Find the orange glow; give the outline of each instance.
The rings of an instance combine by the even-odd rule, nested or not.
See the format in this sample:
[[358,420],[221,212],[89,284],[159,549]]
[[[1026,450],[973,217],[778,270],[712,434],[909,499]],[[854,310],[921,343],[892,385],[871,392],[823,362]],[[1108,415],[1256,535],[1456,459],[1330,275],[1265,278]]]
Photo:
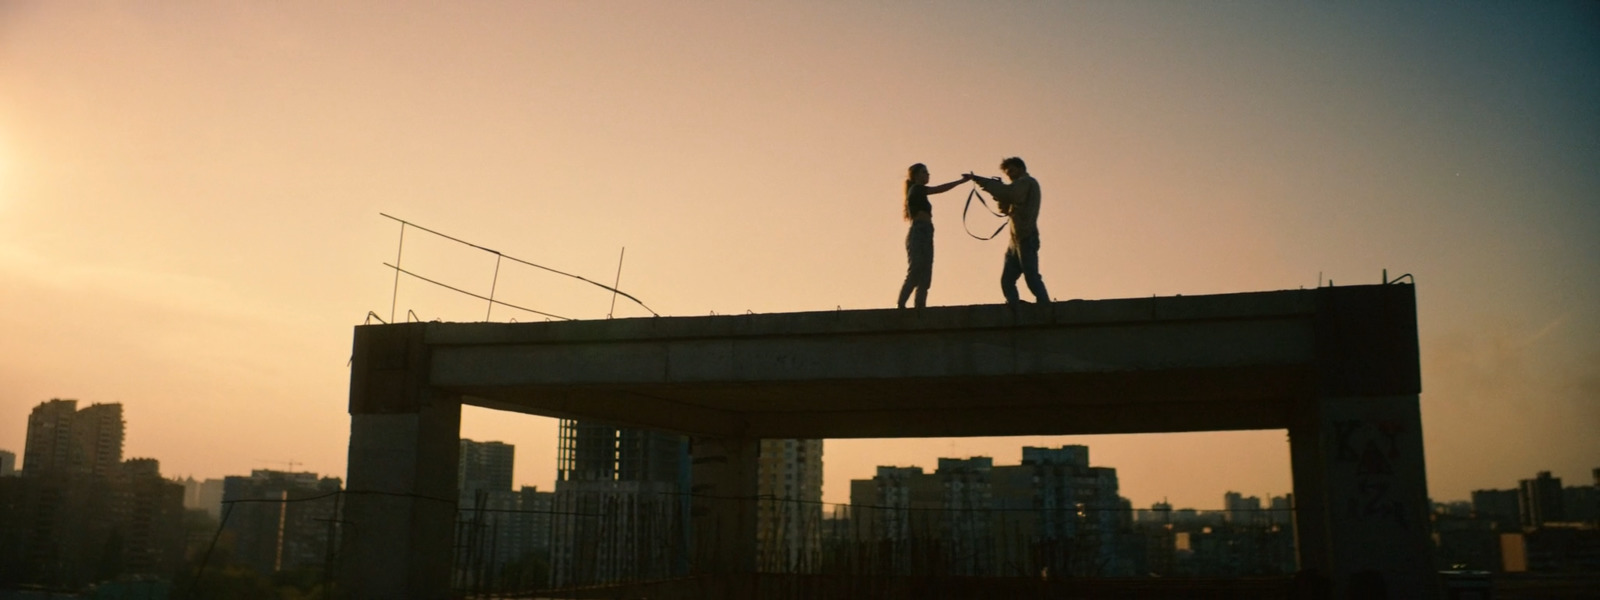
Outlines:
[[[543,264],[609,283],[626,246],[621,286],[666,316],[891,307],[906,266],[900,189],[907,165],[923,162],[938,183],[968,171],[997,176],[1000,158],[1021,155],[1043,188],[1041,270],[1058,299],[1186,295],[1378,282],[1382,270],[1416,275],[1430,495],[1464,499],[1472,489],[1507,487],[1541,469],[1582,480],[1600,454],[1600,312],[1600,148],[1598,36],[1567,8],[1061,3],[991,6],[481,2],[394,9],[368,1],[351,4],[0,3],[0,370],[0,448],[22,453],[27,410],[52,396],[126,405],[128,456],[155,456],[168,476],[222,477],[293,457],[315,472],[344,475],[351,329],[369,313],[458,321],[483,320],[484,302],[392,277],[399,229],[386,212]],[[1084,438],[1097,465],[1116,467],[1136,508],[1169,496],[1177,507],[1215,508],[1228,488],[1275,495],[1290,491],[1282,432]],[[565,317],[604,319],[612,297],[585,284],[503,266],[497,280],[492,256],[408,236],[404,261],[469,289]],[[959,231],[964,187],[933,197],[936,256],[930,305],[998,303],[1003,241],[976,242]],[[882,464],[931,464],[940,456],[1015,457],[1021,444],[1059,445],[1063,440],[831,441],[826,445],[826,500],[841,501],[844,483]],[[517,484],[551,485],[555,422],[466,410],[463,436],[518,445]],[[648,316],[619,302],[616,317]],[[494,320],[531,318],[496,307]]]

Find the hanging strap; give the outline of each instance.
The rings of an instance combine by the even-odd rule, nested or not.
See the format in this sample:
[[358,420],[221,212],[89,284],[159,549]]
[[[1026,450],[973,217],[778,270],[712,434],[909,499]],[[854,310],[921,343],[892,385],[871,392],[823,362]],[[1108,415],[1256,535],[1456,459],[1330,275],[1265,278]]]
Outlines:
[[982,237],[971,232],[970,228],[967,224],[967,216],[974,198],[990,213],[997,217],[1010,219],[1004,215],[997,212],[989,207],[976,183],[974,183],[967,199],[966,204],[963,210],[963,222],[964,230],[972,237],[982,241],[986,241],[994,238],[1007,227],[1007,223],[1003,222],[993,233],[986,237]]

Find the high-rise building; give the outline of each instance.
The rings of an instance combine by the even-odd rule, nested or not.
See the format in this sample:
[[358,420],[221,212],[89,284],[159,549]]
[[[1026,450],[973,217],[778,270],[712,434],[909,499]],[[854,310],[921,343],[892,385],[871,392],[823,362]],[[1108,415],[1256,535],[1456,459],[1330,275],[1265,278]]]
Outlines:
[[521,496],[512,487],[515,458],[515,446],[497,441],[479,442],[463,438],[459,443],[458,462],[458,512],[456,538],[457,559],[456,582],[459,587],[472,588],[500,571],[506,564],[520,559],[528,551],[521,524]]
[[1087,445],[1067,445],[1059,448],[1024,447],[1022,465],[1029,468],[1016,471],[1028,476],[1033,485],[1026,488],[1030,502],[1013,508],[1026,508],[1036,510],[1039,520],[1038,527],[1042,535],[1049,539],[1062,540],[1078,538],[1080,522],[1090,515],[1085,509],[1092,505],[1098,506],[1103,503],[1100,499],[1101,491],[1093,481],[1080,481],[1081,476],[1093,473],[1090,465]]
[[473,493],[480,490],[511,492],[515,458],[515,446],[497,441],[478,442],[468,439],[460,439],[458,459],[458,488],[463,499],[462,508],[470,507]]
[[1143,525],[1166,525],[1172,523],[1172,515],[1173,509],[1171,504],[1165,500],[1151,504],[1150,508],[1145,510],[1139,511],[1136,517],[1136,523]]
[[1237,492],[1229,491],[1224,494],[1224,508],[1226,512],[1228,521],[1233,524],[1254,526],[1264,524],[1265,520],[1262,510],[1262,503],[1259,497],[1252,496],[1246,497]]
[[464,507],[458,521],[458,538],[455,575],[457,589],[475,589],[487,584],[517,589],[542,589],[550,586],[549,564],[553,531],[554,492],[541,492],[534,486],[523,486],[520,490],[511,492],[493,491],[480,492],[485,510],[480,511],[475,507]]
[[4,450],[0,450],[0,477],[12,476],[16,474],[16,455],[12,452]]
[[121,404],[95,404],[78,411],[76,400],[52,399],[35,407],[29,417],[23,468],[25,474],[39,474],[48,472],[89,474],[104,477],[112,475],[121,466],[125,427]]
[[978,456],[965,459],[939,457],[934,475],[938,480],[942,493],[941,508],[945,511],[938,536],[949,544],[951,554],[962,559],[952,561],[951,572],[960,575],[981,575],[990,574],[995,556],[992,538],[994,534],[996,487],[1003,493],[1010,490],[1003,478],[997,478],[992,457]]
[[182,486],[161,477],[154,459],[132,459],[103,475],[42,467],[26,476],[0,478],[0,586],[27,584],[72,588],[124,574],[168,576],[182,564],[184,546],[182,496]]
[[197,480],[192,477],[188,477],[180,481],[184,488],[184,507],[188,509],[203,510],[213,518],[220,519],[224,487],[224,479],[213,479]]
[[[1119,480],[1115,469],[1110,467],[1090,467],[1075,478],[1078,505],[1083,514],[1074,549],[1063,567],[1066,572],[1087,575],[1108,575],[1113,576],[1132,575],[1131,566],[1120,551],[1121,538],[1119,533],[1124,523],[1124,502],[1120,495]],[[1072,557],[1082,554],[1097,556],[1100,563],[1091,565]]]
[[133,458],[124,462],[115,477],[114,487],[117,491],[113,505],[117,522],[116,530],[122,557],[122,567],[126,573],[156,574],[164,575],[182,564],[185,540],[183,526],[183,488],[181,484],[163,478],[159,471],[159,461],[151,458]]
[[1288,494],[1284,496],[1269,496],[1269,511],[1267,519],[1268,523],[1282,528],[1286,528],[1292,525],[1294,513],[1293,508],[1293,494]]
[[1485,490],[1472,490],[1471,497],[1474,518],[1493,522],[1499,531],[1513,531],[1521,526],[1519,490]]
[[843,562],[868,565],[885,574],[906,573],[913,569],[919,541],[934,539],[944,498],[939,480],[919,467],[877,466],[874,477],[864,480],[852,480],[848,517],[851,529],[846,544],[838,545],[857,555]]
[[75,399],[53,399],[35,406],[29,416],[22,477],[6,479],[0,496],[0,572],[0,585],[19,582],[71,588],[121,575],[170,575],[183,562],[183,486],[161,477],[157,460],[145,458],[122,460],[125,426],[121,404],[94,404],[80,410]]
[[36,406],[30,413],[24,453],[23,469],[25,474],[34,475],[51,472],[71,472],[74,459],[72,425],[77,409],[77,400],[53,399]]
[[925,474],[921,467],[878,466],[872,479],[851,481],[851,518],[867,540],[880,540],[890,542],[905,542],[920,532],[931,531],[931,516],[942,507],[944,498],[937,478]]
[[1026,447],[1022,448],[1022,464],[1029,465],[1058,465],[1085,469],[1089,468],[1089,448],[1084,445],[1065,445],[1058,448]]
[[557,586],[587,585],[631,579],[656,579],[685,574],[688,568],[689,454],[687,437],[648,430],[620,428],[598,423],[565,420],[561,421],[551,552],[552,583]]
[[112,403],[108,404],[94,404],[79,411],[74,417],[73,430],[76,448],[83,454],[79,468],[87,470],[91,475],[108,476],[118,469],[122,462],[125,427],[122,404]]
[[757,516],[758,570],[793,573],[815,571],[820,565],[822,510],[822,460],[823,442],[819,439],[766,439],[760,441],[758,471],[758,511]]
[[1585,523],[1594,526],[1600,523],[1600,488],[1593,486],[1572,486],[1563,488],[1563,507],[1566,520],[1573,523]]
[[1518,494],[1521,522],[1524,528],[1538,528],[1549,522],[1560,522],[1566,520],[1563,498],[1561,478],[1552,477],[1549,471],[1540,471],[1534,479],[1520,480]]
[[1132,574],[1133,564],[1122,556],[1119,531],[1131,527],[1131,510],[1119,495],[1115,469],[1089,466],[1086,446],[1067,446],[1060,448],[1023,448],[1023,465],[995,467],[987,456],[964,459],[941,458],[937,472],[925,475],[918,467],[879,467],[874,479],[851,481],[851,518],[865,540],[887,549],[887,571],[902,572],[931,552],[948,554],[943,568],[955,574],[994,576],[1018,565],[1033,564],[1057,573],[1108,575]]
[[1040,531],[1047,539],[1056,540],[1054,565],[1057,572],[1088,573],[1084,564],[1072,556],[1097,555],[1103,563],[1093,569],[1100,573],[1123,573],[1132,568],[1118,550],[1119,530],[1132,527],[1131,504],[1125,507],[1120,495],[1118,478],[1115,468],[1090,466],[1088,446],[1069,445],[1054,449],[1024,447],[1022,464],[1037,482],[1037,498],[1034,505],[1040,520]]
[[552,522],[554,507],[554,492],[540,492],[536,486],[523,486],[520,492],[520,502],[522,535],[530,552],[548,555],[551,548]]
[[320,568],[331,559],[338,544],[337,510],[342,481],[335,477],[319,477],[316,473],[255,470],[248,476],[229,476],[224,479],[223,508],[223,529],[232,535],[234,560],[264,575],[304,568]]

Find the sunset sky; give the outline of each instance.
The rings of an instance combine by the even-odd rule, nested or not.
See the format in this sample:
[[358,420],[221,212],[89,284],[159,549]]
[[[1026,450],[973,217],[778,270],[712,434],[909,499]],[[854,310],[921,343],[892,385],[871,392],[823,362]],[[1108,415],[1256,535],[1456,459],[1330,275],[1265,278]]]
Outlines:
[[[908,164],[926,162],[937,184],[969,170],[996,176],[1001,157],[1022,156],[1043,187],[1041,271],[1058,300],[1190,295],[1379,283],[1382,271],[1413,274],[1417,285],[1429,493],[1437,500],[1465,499],[1472,489],[1509,487],[1543,469],[1582,485],[1600,458],[1600,3],[778,2],[0,2],[0,448],[22,454],[29,409],[54,397],[125,405],[127,457],[157,457],[167,477],[213,477],[286,467],[344,476],[351,330],[368,316],[484,321],[486,303],[393,274],[401,228],[381,211],[540,264],[610,283],[626,246],[620,286],[665,316],[892,307],[905,269],[900,190]],[[1022,445],[1089,444],[1094,464],[1118,468],[1124,495],[1142,508],[1165,497],[1177,505],[1219,509],[1224,491],[1281,495],[1291,487],[1285,432],[827,442],[825,500],[847,502],[848,484],[881,464],[933,466],[937,457],[985,455],[1016,465]],[[612,297],[601,289],[525,267],[495,265],[494,256],[412,232],[405,239],[404,266],[449,284],[569,318],[605,319]],[[997,303],[1003,241],[978,242],[961,232],[965,187],[933,198],[937,253],[930,305]],[[550,489],[555,474],[555,420],[466,408],[462,436],[517,444],[517,484]],[[615,317],[648,317],[639,306],[618,302]],[[541,318],[497,307],[494,321]]]

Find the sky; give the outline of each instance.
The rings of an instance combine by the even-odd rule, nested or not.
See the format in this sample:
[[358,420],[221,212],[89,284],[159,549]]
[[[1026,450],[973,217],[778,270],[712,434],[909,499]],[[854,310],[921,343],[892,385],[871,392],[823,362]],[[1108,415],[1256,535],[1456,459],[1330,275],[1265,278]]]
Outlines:
[[[351,334],[369,318],[462,321],[544,319],[403,277],[383,265],[400,257],[407,270],[509,303],[575,319],[636,318],[650,314],[597,288],[410,230],[402,248],[397,217],[539,264],[620,286],[662,315],[892,308],[905,268],[901,190],[908,165],[925,162],[938,184],[970,171],[997,176],[1000,158],[1022,156],[1042,187],[1040,270],[1056,299],[1107,299],[1374,284],[1407,272],[1416,280],[1429,494],[1438,500],[1465,499],[1472,489],[1508,488],[1542,470],[1583,485],[1600,460],[1600,24],[1596,3],[726,2],[38,2],[0,0],[0,448],[22,454],[28,411],[52,397],[125,405],[127,457],[157,457],[166,476],[220,477],[268,467],[344,475]],[[870,477],[875,465],[933,466],[938,457],[986,455],[1016,465],[1022,445],[1089,444],[1093,464],[1118,468],[1123,495],[1142,507],[1165,498],[1178,506],[1220,508],[1224,491],[1277,496],[1291,489],[1285,431],[1163,435],[827,441],[824,500],[847,502],[849,479]],[[994,304],[1004,245],[962,233],[966,186],[933,198],[937,251],[930,305]],[[555,420],[465,408],[462,437],[517,445],[516,483],[549,489],[555,476]],[[972,231],[992,230],[994,218],[973,216]]]

